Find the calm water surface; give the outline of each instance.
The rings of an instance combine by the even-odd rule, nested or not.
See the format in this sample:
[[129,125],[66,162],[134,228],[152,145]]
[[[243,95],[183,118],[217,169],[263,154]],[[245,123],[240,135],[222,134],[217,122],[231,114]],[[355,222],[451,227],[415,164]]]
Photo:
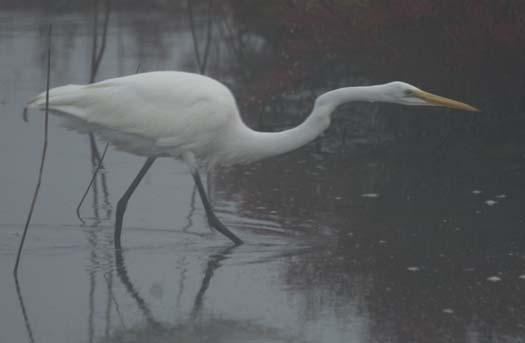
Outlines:
[[[112,3],[108,13],[103,2],[81,2],[65,5],[57,0],[49,10],[29,2],[0,6],[0,191],[0,342],[525,342],[525,271],[524,190],[525,147],[522,137],[524,103],[523,28],[519,21],[520,2],[495,1],[491,8],[467,0],[444,3],[399,1],[401,9],[367,2],[310,2],[308,6],[291,2],[226,2],[222,3],[188,2]],[[400,79],[446,96],[464,100],[484,109],[476,114],[379,104],[352,104],[338,110],[331,128],[320,139],[296,152],[252,165],[216,170],[206,178],[219,217],[248,243],[236,248],[208,228],[203,208],[182,162],[158,160],[130,202],[125,219],[123,253],[113,250],[113,207],[142,163],[142,159],[109,149],[104,171],[81,209],[84,225],[77,218],[74,210],[91,175],[93,156],[88,138],[63,129],[55,116],[50,119],[50,143],[42,190],[24,252],[18,286],[10,275],[36,178],[43,131],[42,114],[31,112],[29,125],[20,120],[24,102],[45,87],[46,30],[48,23],[53,23],[51,84],[81,83],[143,71],[173,69],[207,73],[231,86],[247,123],[261,130],[275,131],[295,125],[306,116],[316,95],[335,87]],[[93,66],[93,46],[100,61],[98,69]]]

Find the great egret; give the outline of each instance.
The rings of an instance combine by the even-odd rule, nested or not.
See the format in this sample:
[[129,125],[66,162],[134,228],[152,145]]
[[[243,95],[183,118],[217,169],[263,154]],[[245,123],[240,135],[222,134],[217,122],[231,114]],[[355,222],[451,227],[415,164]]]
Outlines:
[[[207,198],[198,170],[198,161],[207,162],[209,168],[218,165],[226,165],[251,162],[297,149],[320,135],[330,124],[332,112],[341,104],[353,101],[361,101],[395,103],[412,106],[441,106],[469,111],[478,111],[473,107],[461,102],[442,97],[423,91],[407,83],[395,82],[372,86],[339,88],[320,95],[316,100],[310,115],[297,127],[278,132],[257,132],[245,125],[240,116],[235,99],[227,87],[214,79],[197,74],[173,71],[158,71],[110,79],[87,85],[68,85],[51,89],[49,93],[49,109],[65,118],[65,126],[81,132],[95,132],[118,149],[134,154],[147,157],[146,162],[117,204],[115,227],[115,243],[119,247],[123,216],[129,199],[144,175],[158,157],[171,157],[183,160],[188,166],[196,184],[210,225],[237,244],[243,241],[230,231],[216,216]],[[27,107],[43,110],[46,102],[44,92],[28,102]]]

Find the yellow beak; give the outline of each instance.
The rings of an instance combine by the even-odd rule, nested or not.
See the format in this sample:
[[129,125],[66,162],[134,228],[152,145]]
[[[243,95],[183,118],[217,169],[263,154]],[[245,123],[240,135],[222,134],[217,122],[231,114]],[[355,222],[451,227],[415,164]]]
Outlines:
[[464,103],[454,100],[443,97],[430,93],[420,90],[413,91],[415,96],[431,104],[456,109],[468,111],[472,111],[479,112],[479,109]]

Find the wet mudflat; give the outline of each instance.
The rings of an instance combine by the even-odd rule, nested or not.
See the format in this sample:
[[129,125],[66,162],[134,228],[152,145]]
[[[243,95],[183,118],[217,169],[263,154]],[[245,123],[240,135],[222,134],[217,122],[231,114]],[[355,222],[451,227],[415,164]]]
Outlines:
[[[383,6],[337,4],[290,8],[269,2],[248,6],[235,2],[208,7],[209,2],[194,2],[190,12],[186,2],[149,6],[112,2],[109,14],[100,0],[96,13],[88,1],[71,7],[7,6],[0,11],[0,186],[0,342],[521,342],[525,340],[525,271],[524,190],[525,145],[521,137],[523,107],[521,51],[509,48],[520,42],[520,27],[512,24],[517,5],[496,6],[489,11],[464,0],[456,18],[436,16],[445,13],[445,6],[417,7],[399,13]],[[29,125],[21,121],[22,104],[45,86],[46,27],[54,23],[52,85],[80,83],[133,73],[139,65],[142,71],[173,69],[203,72],[223,81],[234,90],[247,123],[261,130],[276,131],[299,123],[307,114],[316,95],[335,87],[401,79],[444,95],[466,100],[485,110],[478,114],[371,104],[348,105],[337,112],[332,128],[320,139],[297,152],[255,164],[221,169],[208,173],[207,182],[218,216],[247,243],[236,248],[211,230],[184,164],[166,159],[157,162],[129,203],[123,234],[123,252],[115,251],[112,240],[114,205],[140,167],[142,159],[109,149],[104,171],[81,209],[82,225],[74,211],[95,165],[88,138],[63,129],[55,116],[50,121],[50,147],[42,189],[21,266],[18,287],[10,274],[37,173],[43,126],[41,113],[30,113]],[[93,47],[100,48],[106,40],[99,67],[93,68]]]

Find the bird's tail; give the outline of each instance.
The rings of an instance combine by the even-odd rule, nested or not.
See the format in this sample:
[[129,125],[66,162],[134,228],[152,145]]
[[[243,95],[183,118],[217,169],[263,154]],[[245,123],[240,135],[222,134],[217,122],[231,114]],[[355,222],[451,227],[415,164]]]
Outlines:
[[[73,103],[77,100],[78,96],[78,90],[85,86],[79,85],[68,85],[64,86],[58,87],[49,90],[49,110],[56,110],[62,107],[67,106]],[[42,92],[33,98],[28,101],[24,107],[23,116],[24,121],[28,122],[28,109],[33,109],[44,110],[46,106],[46,92]]]

